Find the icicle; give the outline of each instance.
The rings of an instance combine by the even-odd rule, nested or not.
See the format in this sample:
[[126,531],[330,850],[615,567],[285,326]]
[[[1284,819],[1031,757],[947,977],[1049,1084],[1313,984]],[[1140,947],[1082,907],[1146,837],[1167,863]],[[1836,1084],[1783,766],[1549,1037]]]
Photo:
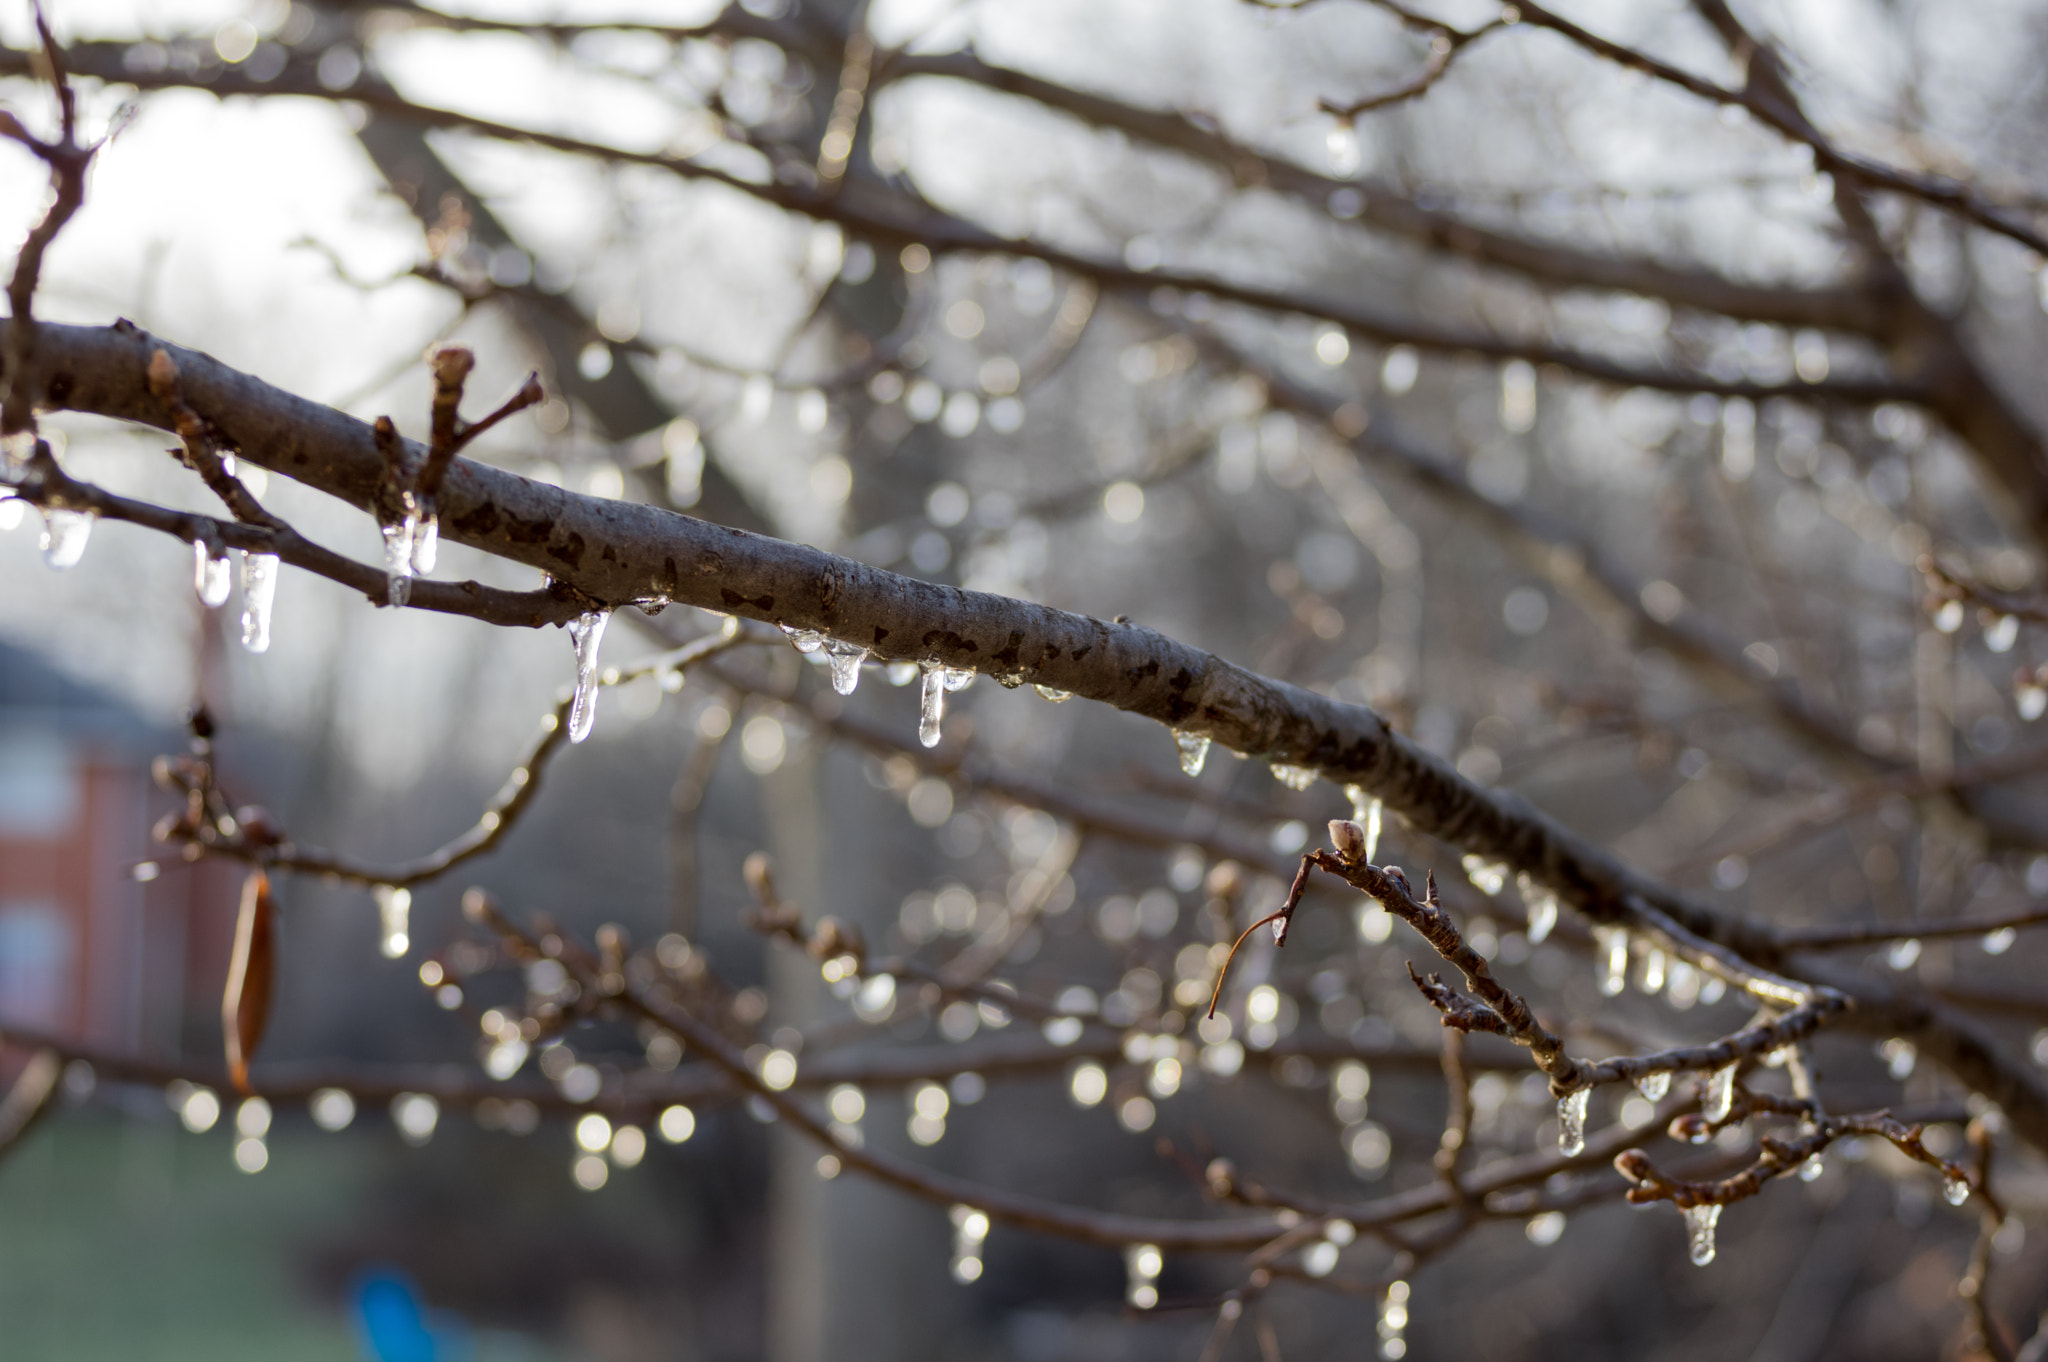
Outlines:
[[1507,871],[1505,864],[1490,861],[1476,854],[1469,854],[1462,857],[1461,866],[1468,879],[1481,892],[1489,896],[1498,895],[1505,886]]
[[1662,991],[1666,981],[1667,959],[1663,950],[1653,949],[1646,953],[1642,984],[1643,991],[1653,996]]
[[1643,1097],[1653,1103],[1661,1100],[1668,1094],[1671,1076],[1670,1072],[1661,1070],[1646,1074],[1636,1080],[1636,1086]]
[[1713,1261],[1716,1253],[1715,1230],[1722,1208],[1721,1204],[1711,1203],[1682,1208],[1687,1229],[1689,1256],[1694,1265],[1705,1266]]
[[2048,709],[2048,688],[2031,681],[2024,681],[2015,686],[2014,696],[2017,711],[2023,720],[2030,722],[2040,719]]
[[1585,1124],[1588,1111],[1591,1088],[1582,1088],[1571,1093],[1558,1101],[1559,1127],[1559,1148],[1565,1155],[1574,1156],[1582,1153],[1585,1147]]
[[935,660],[924,662],[921,695],[919,737],[921,744],[928,748],[937,746],[941,739],[941,726],[945,707],[946,681],[945,668]]
[[438,553],[438,517],[431,498],[420,501],[413,537],[412,565],[416,575],[427,576],[435,570]]
[[1946,1180],[1944,1188],[1944,1198],[1951,1206],[1961,1206],[1966,1203],[1971,1194],[1971,1188],[1966,1181],[1951,1177]]
[[1518,876],[1517,887],[1527,909],[1527,936],[1531,944],[1541,944],[1555,928],[1559,914],[1559,897],[1547,887],[1524,873]]
[[1269,765],[1275,779],[1292,790],[1305,791],[1316,781],[1317,773],[1313,768],[1276,762]]
[[966,689],[974,680],[977,673],[972,669],[955,669],[949,668],[944,670],[944,689],[949,692],[955,692]]
[[2019,623],[2015,616],[2001,614],[1984,630],[1984,640],[1989,651],[2002,654],[2010,651],[2017,640]]
[[582,743],[592,731],[599,676],[599,652],[601,639],[611,614],[609,609],[584,613],[568,627],[576,658],[577,673],[569,720],[569,734],[571,743]]
[[1126,1301],[1135,1308],[1150,1309],[1158,1303],[1157,1280],[1163,1266],[1163,1255],[1158,1247],[1148,1244],[1131,1245],[1124,1250],[1127,1275]]
[[1034,687],[1041,696],[1046,700],[1053,703],[1062,703],[1072,698],[1072,692],[1060,690],[1040,684]]
[[244,552],[241,563],[241,582],[243,597],[243,611],[241,619],[241,641],[248,652],[259,654],[266,652],[271,644],[271,626],[279,560],[276,555]]
[[782,624],[778,626],[791,641],[798,652],[806,655],[816,653],[825,643],[824,635],[819,631]]
[[1188,777],[1198,777],[1202,772],[1211,743],[1209,736],[1174,729],[1173,735],[1178,751],[1181,769]]
[[409,599],[419,521],[408,493],[406,514],[402,519],[380,525],[384,549],[384,563],[387,576],[387,603],[394,607],[404,607]]
[[828,659],[834,691],[843,696],[854,694],[858,684],[861,667],[868,654],[867,650],[856,644],[826,638],[822,644]]
[[1717,1124],[1728,1119],[1732,1111],[1735,1080],[1740,1061],[1715,1069],[1709,1077],[1702,1105],[1702,1113],[1708,1122]]
[[388,885],[377,885],[371,890],[380,915],[381,949],[384,957],[395,959],[404,956],[409,948],[409,912],[411,900],[410,891],[406,888]]
[[1348,784],[1343,791],[1353,806],[1353,819],[1362,825],[1365,831],[1364,859],[1369,863],[1376,860],[1378,842],[1382,828],[1383,810],[1381,801],[1368,795],[1362,786]]
[[47,566],[54,570],[65,570],[76,566],[85,552],[97,515],[90,511],[76,511],[46,507],[41,509],[45,527],[40,540],[40,548]]
[[989,1218],[985,1213],[965,1204],[951,1207],[950,1218],[955,1230],[954,1246],[951,1270],[954,1279],[961,1284],[972,1283],[983,1274],[983,1248],[989,1229]]
[[214,557],[206,541],[201,539],[194,541],[195,559],[195,589],[203,604],[210,608],[217,608],[225,602],[231,590],[232,576],[230,560],[226,556]]
[[1629,952],[1628,936],[1624,928],[1596,928],[1596,950],[1600,953],[1602,966],[1599,989],[1603,996],[1617,996],[1625,990]]

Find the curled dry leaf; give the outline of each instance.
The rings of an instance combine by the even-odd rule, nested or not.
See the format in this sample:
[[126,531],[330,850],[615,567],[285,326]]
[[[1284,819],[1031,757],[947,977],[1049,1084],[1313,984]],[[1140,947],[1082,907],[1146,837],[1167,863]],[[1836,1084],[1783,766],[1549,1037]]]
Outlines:
[[274,976],[275,934],[275,907],[267,875],[261,869],[251,873],[245,883],[223,1003],[223,1024],[227,1061],[233,1086],[245,1095],[250,1092],[247,1075],[248,1063],[259,1044],[268,1019]]

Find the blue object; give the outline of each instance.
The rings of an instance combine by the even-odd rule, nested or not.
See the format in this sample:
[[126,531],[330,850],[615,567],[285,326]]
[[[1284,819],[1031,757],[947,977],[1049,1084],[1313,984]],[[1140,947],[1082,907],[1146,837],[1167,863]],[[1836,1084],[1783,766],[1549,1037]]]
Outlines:
[[462,1345],[460,1322],[437,1313],[431,1322],[414,1283],[403,1272],[391,1267],[375,1267],[358,1277],[353,1288],[354,1313],[364,1362],[452,1362],[468,1353]]

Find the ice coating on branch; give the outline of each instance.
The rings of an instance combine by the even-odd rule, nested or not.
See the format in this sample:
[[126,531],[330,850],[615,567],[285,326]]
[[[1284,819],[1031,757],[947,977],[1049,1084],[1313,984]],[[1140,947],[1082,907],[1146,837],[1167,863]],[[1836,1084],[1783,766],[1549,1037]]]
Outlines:
[[1705,1266],[1712,1262],[1716,1254],[1715,1231],[1722,1209],[1721,1204],[1710,1203],[1682,1208],[1687,1230],[1689,1256],[1694,1265]]
[[1636,1080],[1636,1086],[1643,1097],[1652,1102],[1661,1101],[1669,1091],[1671,1075],[1669,1071],[1656,1071],[1645,1075]]
[[1176,744],[1181,769],[1188,777],[1198,777],[1203,770],[1212,741],[1208,736],[1175,729],[1173,735]]
[[215,558],[205,540],[194,540],[195,562],[195,589],[203,604],[211,609],[223,605],[232,589],[232,564],[225,554]]
[[1043,698],[1052,703],[1062,703],[1072,698],[1072,693],[1039,684],[1034,687]]
[[425,499],[420,506],[413,544],[412,565],[416,575],[425,576],[434,572],[438,555],[438,517],[431,499]]
[[1960,1179],[1950,1178],[1945,1181],[1944,1192],[1945,1199],[1951,1206],[1960,1206],[1966,1203],[1971,1194],[1970,1184]]
[[418,526],[417,514],[410,509],[402,520],[380,525],[384,549],[384,562],[387,578],[387,603],[394,607],[403,607],[408,603],[412,576],[414,572],[414,556]]
[[1292,790],[1305,791],[1313,785],[1317,777],[1315,770],[1312,768],[1275,762],[1270,764],[1270,770],[1275,779]]
[[1591,1088],[1581,1088],[1558,1101],[1559,1127],[1559,1145],[1561,1152],[1569,1156],[1575,1156],[1583,1152],[1585,1145],[1585,1126],[1589,1105]]
[[1617,996],[1626,989],[1629,954],[1629,942],[1627,932],[1619,928],[1596,929],[1596,947],[1601,959],[1600,992],[1605,996]]
[[819,631],[782,624],[778,626],[791,641],[798,652],[807,655],[817,652],[825,642],[824,635]]
[[241,584],[243,596],[243,610],[241,620],[241,641],[247,651],[258,654],[266,652],[271,644],[271,626],[279,560],[276,555],[244,552],[241,563]]
[[861,668],[868,651],[858,645],[828,638],[823,645],[828,659],[833,687],[836,693],[844,696],[853,694],[857,687]]
[[1727,1119],[1732,1112],[1735,1080],[1739,1062],[1729,1064],[1713,1071],[1709,1077],[1702,1101],[1702,1113],[1709,1122],[1718,1123]]
[[377,885],[371,890],[379,912],[382,955],[394,959],[404,956],[409,948],[409,912],[411,900],[410,890],[402,887],[387,885]]
[[77,565],[85,551],[97,516],[92,512],[45,507],[40,509],[45,525],[40,540],[40,548],[46,565],[54,570],[66,570]]
[[576,658],[577,673],[569,719],[569,734],[571,743],[582,743],[592,732],[599,677],[599,652],[601,639],[611,614],[609,609],[584,613],[568,627]]
[[922,664],[919,736],[921,744],[928,748],[934,747],[941,741],[941,727],[945,708],[946,682],[946,669],[934,659]]
[[1527,909],[1527,938],[1532,945],[1541,944],[1553,930],[1558,920],[1560,905],[1558,895],[1547,886],[1522,873],[1518,875],[1517,887]]

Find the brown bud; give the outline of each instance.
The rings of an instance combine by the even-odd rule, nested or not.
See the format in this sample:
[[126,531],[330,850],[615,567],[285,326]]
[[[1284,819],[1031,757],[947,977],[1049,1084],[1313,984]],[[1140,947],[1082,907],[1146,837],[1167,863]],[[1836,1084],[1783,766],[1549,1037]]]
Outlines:
[[1331,844],[1345,864],[1356,865],[1362,863],[1366,856],[1366,831],[1359,823],[1343,819],[1333,819],[1327,824]]

